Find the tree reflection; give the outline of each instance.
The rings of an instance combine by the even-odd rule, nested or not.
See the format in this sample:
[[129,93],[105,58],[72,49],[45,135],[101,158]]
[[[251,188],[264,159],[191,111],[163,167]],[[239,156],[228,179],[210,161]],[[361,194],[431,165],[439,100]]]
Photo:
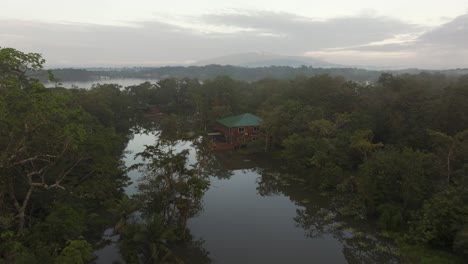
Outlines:
[[308,208],[300,209],[295,210],[297,214],[294,219],[298,226],[299,226],[305,230],[308,237],[315,238],[321,238],[325,234],[330,234],[335,237],[339,236],[341,231],[339,228],[340,224],[335,221],[333,213],[326,209],[318,206],[308,206]]
[[345,218],[339,214],[337,209],[333,207],[333,201],[325,200],[323,196],[316,195],[316,191],[306,190],[295,178],[288,175],[282,175],[278,173],[273,173],[268,170],[261,170],[261,176],[257,180],[258,185],[256,190],[263,196],[281,193],[288,197],[298,206],[294,220],[298,226],[304,229],[306,236],[313,238],[322,238],[326,236],[331,236],[340,241],[343,246],[343,254],[349,263],[399,263],[400,260],[394,246],[389,241],[371,234],[374,232],[362,227],[362,223]]
[[194,240],[192,236],[187,238],[181,244],[174,246],[174,251],[175,253],[183,263],[187,263],[206,264],[212,263],[212,262],[209,256],[209,252],[205,248],[205,241],[200,239]]
[[[277,195],[281,193],[280,186],[280,182],[275,178],[279,176],[279,174],[269,173],[260,169],[256,169],[257,173],[262,176],[257,178],[256,181],[257,185],[256,189],[258,194],[262,196],[270,196]],[[264,172],[265,176],[262,175]]]
[[121,251],[127,262],[137,261],[160,263],[192,263],[191,259],[197,259],[196,263],[210,263],[209,254],[203,247],[203,241],[194,240],[187,227],[187,220],[197,215],[203,208],[203,197],[210,184],[209,177],[213,175],[224,177],[230,177],[229,172],[220,169],[216,163],[216,159],[209,150],[208,140],[200,136],[192,140],[196,160],[192,165],[189,161],[189,149],[180,149],[177,145],[179,141],[161,137],[155,145],[147,146],[143,152],[136,154],[143,162],[132,166],[131,169],[138,169],[142,174],[138,187],[139,192],[132,198],[138,205],[138,216],[128,223],[122,230]]
[[219,179],[229,179],[233,174],[232,170],[227,169],[221,161],[218,155],[213,152],[210,147],[210,142],[208,138],[203,135],[200,135],[192,139],[192,145],[196,152],[196,157],[197,163],[196,167],[197,171],[197,174],[202,175],[206,177],[210,176],[215,177]]

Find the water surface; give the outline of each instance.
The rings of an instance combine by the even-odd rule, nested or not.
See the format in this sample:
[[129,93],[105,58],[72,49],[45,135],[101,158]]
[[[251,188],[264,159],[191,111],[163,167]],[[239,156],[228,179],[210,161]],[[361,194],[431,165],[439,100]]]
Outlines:
[[[117,84],[122,86],[123,87],[131,86],[140,84],[145,82],[148,81],[153,83],[159,81],[156,79],[151,79],[131,78],[118,78],[114,79],[108,79],[88,81],[74,81],[60,82],[61,86],[67,88],[77,87],[79,88],[90,89],[93,85],[98,84]],[[45,83],[46,88],[47,87],[55,87],[55,83]]]
[[[211,184],[203,199],[203,210],[196,216],[189,220],[188,225],[194,241],[202,242],[202,248],[207,251],[211,263],[343,263],[399,263],[398,259],[387,253],[391,248],[386,241],[376,238],[369,229],[355,227],[353,223],[337,219],[336,214],[330,207],[330,199],[315,191],[305,189],[301,178],[278,171],[272,166],[263,164],[255,160],[246,160],[241,154],[221,152],[217,156],[221,164],[228,173],[210,176]],[[142,161],[134,158],[135,154],[144,150],[145,145],[155,144],[158,139],[157,133],[151,134],[136,134],[128,144],[124,161],[127,167]],[[98,258],[97,263],[110,263],[109,260],[114,260],[118,249],[115,243],[97,252]],[[124,190],[129,195],[138,193],[137,184],[141,174],[137,171],[131,171],[129,175],[133,183]],[[176,150],[190,149],[189,163],[195,163],[195,152],[190,142],[179,141],[175,146]],[[199,260],[191,256],[190,263],[198,264],[206,263],[206,257]]]
[[338,240],[327,234],[320,238],[312,239],[306,236],[303,229],[299,227],[294,220],[297,210],[302,208],[296,205],[287,197],[281,194],[269,196],[261,196],[257,190],[257,180],[260,176],[255,169],[236,170],[230,179],[220,180],[212,176],[211,186],[204,198],[204,211],[197,217],[190,220],[189,225],[192,234],[199,238],[205,240],[205,247],[210,253],[210,257],[213,263],[347,263],[342,253],[342,245]]

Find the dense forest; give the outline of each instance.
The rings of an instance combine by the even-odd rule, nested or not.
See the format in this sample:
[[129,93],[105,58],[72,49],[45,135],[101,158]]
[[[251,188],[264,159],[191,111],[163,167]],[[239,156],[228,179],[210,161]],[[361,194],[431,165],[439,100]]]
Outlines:
[[[203,136],[219,117],[250,112],[262,117],[261,138],[242,151],[251,155],[263,155],[279,161],[287,171],[302,172],[304,184],[315,185],[333,202],[337,214],[374,224],[382,234],[395,241],[400,249],[399,256],[402,263],[462,263],[468,255],[468,75],[450,77],[440,73],[394,74],[372,72],[373,83],[351,81],[345,70],[330,75],[328,71],[309,73],[317,69],[273,67],[250,72],[248,77],[225,76],[227,67],[209,66],[215,69],[208,75],[195,74],[204,82],[192,78],[190,66],[178,74],[163,72],[168,75],[181,78],[165,78],[155,83],[148,82],[133,86],[97,85],[90,89],[45,88],[34,76],[42,75],[42,56],[5,48],[0,50],[0,207],[0,263],[87,263],[93,260],[93,250],[105,226],[115,225],[121,236],[121,252],[127,263],[150,262],[183,263],[183,256],[177,255],[177,247],[182,244],[195,248],[186,227],[187,220],[199,210],[201,197],[209,184],[207,176],[223,172],[214,172],[214,159]],[[161,141],[138,154],[148,163],[135,165],[145,172],[145,181],[140,184],[141,195],[126,197],[121,189],[128,184],[127,170],[121,163],[122,152],[133,131],[147,125],[137,109],[145,105],[159,105],[166,114],[157,124],[164,133]],[[191,134],[197,149],[197,163],[190,169],[186,167],[187,152],[176,153],[170,148],[172,139]],[[139,210],[145,221],[132,220],[131,214]]]
[[[400,245],[406,261],[416,263],[421,259],[438,263],[444,260],[448,263],[456,261],[443,252],[466,257],[468,202],[467,182],[468,136],[468,75],[453,79],[440,74],[430,74],[426,73],[396,76],[387,73],[381,75],[375,84],[366,85],[327,75],[286,79],[265,79],[255,82],[238,81],[228,77],[219,77],[202,83],[192,79],[165,79],[155,83],[146,83],[128,88],[145,99],[143,103],[159,105],[172,115],[167,117],[168,123],[181,124],[180,119],[188,118],[194,127],[200,129],[212,127],[216,118],[248,112],[257,113],[263,120],[262,127],[263,137],[248,146],[247,151],[251,153],[264,153],[286,165],[289,171],[314,171],[304,179],[311,184],[320,183],[320,187],[335,203],[337,213],[375,223],[382,233],[396,240]],[[184,125],[175,126],[176,130],[185,130]]]
[[28,77],[27,72],[41,70],[44,61],[39,54],[27,54],[8,48],[2,48],[0,52],[0,143],[2,151],[0,157],[0,263],[75,263],[88,263],[94,258],[92,243],[99,240],[103,227],[113,224],[113,218],[109,211],[122,194],[121,190],[128,180],[120,159],[133,125],[134,113],[128,109],[128,98],[116,87],[110,86],[92,90],[47,89],[36,80]]

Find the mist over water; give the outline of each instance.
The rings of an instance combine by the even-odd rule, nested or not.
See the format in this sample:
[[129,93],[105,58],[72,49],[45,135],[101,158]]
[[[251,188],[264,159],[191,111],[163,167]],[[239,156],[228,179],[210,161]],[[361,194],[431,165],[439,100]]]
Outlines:
[[69,81],[56,83],[52,83],[50,82],[45,84],[46,87],[51,88],[57,86],[68,88],[78,87],[79,88],[90,89],[93,85],[102,84],[117,84],[122,86],[123,87],[131,86],[140,84],[146,82],[151,82],[153,83],[159,81],[156,79],[151,79],[129,78],[119,78],[117,79],[108,79],[88,81]]

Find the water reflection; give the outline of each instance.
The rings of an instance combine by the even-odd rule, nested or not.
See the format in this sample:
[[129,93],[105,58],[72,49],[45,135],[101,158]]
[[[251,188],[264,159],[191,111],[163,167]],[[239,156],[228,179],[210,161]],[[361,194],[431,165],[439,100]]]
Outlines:
[[[161,141],[170,145],[174,155],[188,149],[185,155],[187,159],[186,168],[209,181],[209,189],[195,200],[191,195],[179,197],[181,190],[166,189],[167,182],[157,182],[145,181],[141,171],[133,171],[130,175],[134,183],[126,189],[128,194],[136,194],[144,201],[141,208],[144,225],[135,220],[125,236],[131,236],[136,239],[119,242],[123,257],[128,259],[127,250],[132,247],[143,248],[144,254],[139,254],[140,262],[150,261],[143,257],[156,254],[154,245],[165,238],[168,242],[171,235],[179,236],[183,233],[184,239],[164,244],[170,252],[160,248],[158,253],[161,259],[169,252],[176,257],[170,260],[185,263],[396,263],[400,262],[392,253],[392,246],[381,238],[373,236],[373,232],[358,222],[340,217],[330,197],[319,195],[316,190],[306,188],[302,177],[282,171],[269,161],[240,155],[236,152],[223,152],[213,153],[206,148],[202,138],[192,135],[191,141],[175,140],[185,133],[185,129],[176,128],[173,133],[137,134],[127,147],[133,154],[127,154],[126,162],[127,166],[142,162],[141,158],[133,159],[134,154],[142,151],[145,145],[151,145]],[[162,201],[161,192],[174,192],[172,201]],[[162,233],[161,225],[169,226],[174,225],[173,231]],[[187,220],[187,226],[181,229],[175,226]],[[159,206],[162,202],[171,205],[166,208]],[[177,133],[179,137],[170,137]]]
[[202,244],[193,239],[186,225],[188,219],[197,215],[202,208],[202,198],[209,185],[208,172],[212,171],[206,167],[211,164],[211,160],[207,142],[201,137],[195,137],[192,141],[191,147],[195,152],[195,161],[189,159],[191,149],[180,149],[179,142],[169,138],[165,138],[159,133],[157,142],[151,145],[146,145],[144,151],[137,153],[135,157],[141,158],[142,162],[132,165],[129,169],[137,169],[142,174],[138,180],[137,193],[133,195],[133,199],[138,205],[139,216],[145,221],[133,221],[123,228],[121,241],[126,244],[122,247],[127,253],[123,256],[128,260],[136,257],[143,258],[144,262],[183,263],[182,255],[177,254],[173,249],[181,245],[193,252],[198,252],[196,256],[209,256],[198,248]]
[[262,195],[282,194],[287,196],[298,206],[294,220],[305,232],[305,235],[312,239],[322,239],[331,236],[339,241],[343,247],[342,252],[348,263],[399,263],[400,261],[395,251],[395,247],[388,241],[383,238],[378,238],[373,231],[363,226],[364,223],[355,222],[351,219],[347,219],[340,216],[335,209],[331,196],[319,196],[317,190],[307,189],[300,185],[304,182],[299,178],[287,174],[283,175],[278,173],[274,173],[264,170],[258,181],[259,185],[257,189]]
[[229,179],[211,178],[211,187],[204,196],[204,211],[197,217],[190,220],[189,225],[191,231],[194,236],[204,239],[206,247],[214,263],[346,263],[341,251],[342,247],[339,242],[331,237],[313,240],[304,236],[304,231],[296,226],[294,219],[298,207],[287,197],[281,194],[270,196],[262,196],[257,193],[257,187],[258,169],[233,170],[233,176]]

